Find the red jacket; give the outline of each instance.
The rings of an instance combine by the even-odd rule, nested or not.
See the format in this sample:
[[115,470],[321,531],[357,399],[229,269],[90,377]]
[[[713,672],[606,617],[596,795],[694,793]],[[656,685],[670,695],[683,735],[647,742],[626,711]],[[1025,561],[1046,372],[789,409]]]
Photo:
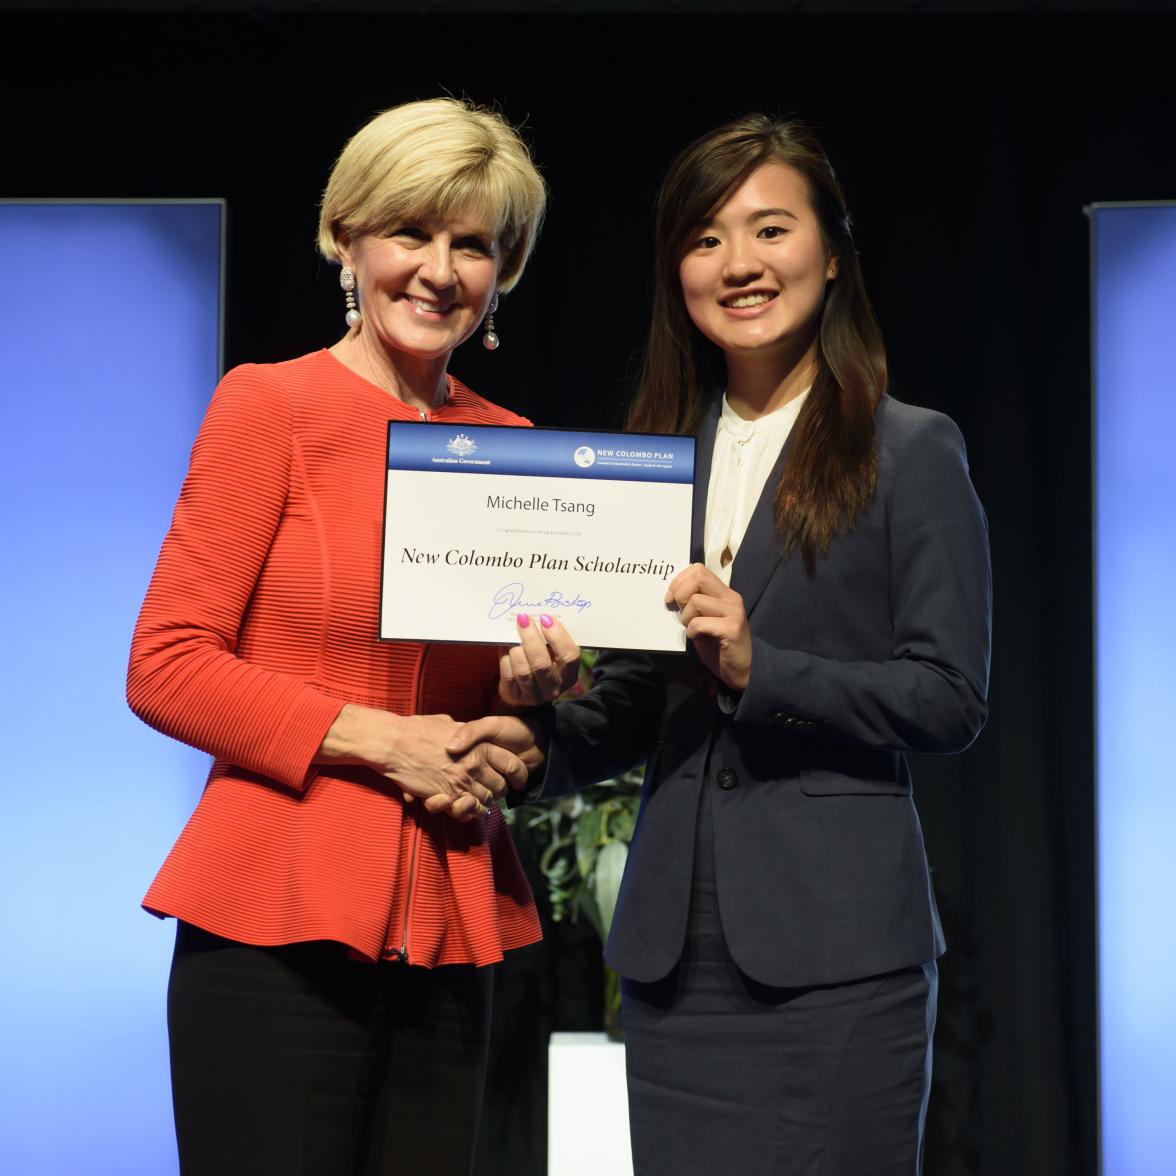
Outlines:
[[[463,824],[404,802],[400,789],[371,769],[312,765],[325,733],[348,700],[402,714],[448,713],[462,720],[490,711],[498,676],[494,648],[377,642],[386,421],[419,418],[417,413],[321,351],[286,363],[237,367],[221,381],[195,443],[189,470],[135,630],[126,689],[131,707],[146,723],[215,756],[203,796],[147,894],[143,906],[158,915],[174,915],[224,937],[261,945],[320,939],[339,940],[370,959],[407,957],[412,964],[487,963],[541,936],[532,897],[501,814],[494,807],[483,820]],[[452,380],[449,399],[429,421],[528,425]],[[404,608],[427,608],[427,601],[405,601]]]

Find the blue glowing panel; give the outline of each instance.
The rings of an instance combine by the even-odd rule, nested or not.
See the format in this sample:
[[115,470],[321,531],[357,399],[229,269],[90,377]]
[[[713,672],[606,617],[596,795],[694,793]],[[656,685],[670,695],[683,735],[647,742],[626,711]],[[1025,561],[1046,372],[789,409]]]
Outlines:
[[206,758],[147,730],[126,708],[123,690],[130,633],[186,466],[188,449],[219,373],[223,206],[219,202],[118,204],[0,203],[0,495],[5,553],[0,602],[8,647],[5,696],[6,770],[0,793],[0,892],[4,908],[0,961],[0,1168],[15,1175],[164,1176],[177,1170],[167,1065],[165,991],[173,929],[140,911],[139,900],[194,804],[206,769]]
[[1096,630],[1097,652],[1099,946],[1102,1159],[1104,1176],[1169,1176],[1176,1171],[1176,840],[1176,767],[1169,741],[1176,730],[1176,322],[1176,204],[1105,206],[1094,209]]

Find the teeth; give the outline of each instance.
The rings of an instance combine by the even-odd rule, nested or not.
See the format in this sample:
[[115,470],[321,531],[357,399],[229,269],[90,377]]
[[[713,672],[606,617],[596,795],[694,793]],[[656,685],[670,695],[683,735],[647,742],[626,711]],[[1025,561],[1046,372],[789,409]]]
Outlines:
[[732,308],[747,308],[757,306],[767,302],[771,300],[772,295],[764,293],[741,296],[727,302],[726,304]]
[[447,308],[438,303],[426,301],[409,295],[408,300],[415,308],[428,312],[443,313]]

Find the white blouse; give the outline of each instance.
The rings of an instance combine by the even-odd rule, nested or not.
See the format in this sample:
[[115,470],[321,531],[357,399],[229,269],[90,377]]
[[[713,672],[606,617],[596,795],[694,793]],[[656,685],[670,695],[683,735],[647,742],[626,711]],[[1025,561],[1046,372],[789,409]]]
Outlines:
[[729,405],[724,394],[713,450],[704,532],[704,565],[729,586],[732,565],[764,486],[796,420],[809,390],[805,390],[778,410],[754,420],[744,420]]

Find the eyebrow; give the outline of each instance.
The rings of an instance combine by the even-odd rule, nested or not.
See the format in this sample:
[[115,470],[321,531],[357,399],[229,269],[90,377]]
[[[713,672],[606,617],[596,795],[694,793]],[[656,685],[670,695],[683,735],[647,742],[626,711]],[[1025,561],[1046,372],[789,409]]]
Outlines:
[[[800,218],[790,210],[783,208],[765,208],[752,213],[748,219],[750,223],[777,216],[786,216],[798,222]],[[705,217],[697,222],[692,231],[700,232],[705,230],[715,223],[714,217]]]
[[769,208],[756,211],[750,216],[749,220],[752,221],[783,215],[799,221],[799,217],[794,213],[787,209],[783,208]]

